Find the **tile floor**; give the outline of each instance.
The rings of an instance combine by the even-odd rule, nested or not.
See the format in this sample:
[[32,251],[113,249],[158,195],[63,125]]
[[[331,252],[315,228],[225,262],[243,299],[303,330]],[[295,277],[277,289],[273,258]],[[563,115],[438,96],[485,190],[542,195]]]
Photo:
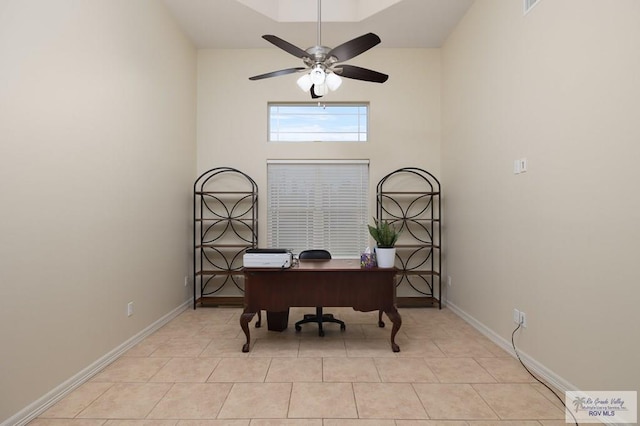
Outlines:
[[317,426],[490,426],[555,426],[564,425],[564,411],[559,401],[545,388],[530,377],[517,361],[447,309],[418,308],[400,309],[404,324],[395,338],[402,352],[392,353],[389,342],[391,322],[384,328],[377,327],[377,313],[360,313],[347,308],[325,309],[347,322],[346,331],[340,332],[338,324],[326,324],[324,338],[317,336],[317,325],[305,324],[301,332],[295,333],[293,323],[311,309],[295,308],[291,310],[288,329],[282,332],[268,331],[265,323],[258,330],[250,323],[252,347],[249,353],[241,353],[244,336],[239,325],[240,308],[199,308],[187,310],[132,349],[32,422],[30,426],[73,425],[244,426],[300,425]]

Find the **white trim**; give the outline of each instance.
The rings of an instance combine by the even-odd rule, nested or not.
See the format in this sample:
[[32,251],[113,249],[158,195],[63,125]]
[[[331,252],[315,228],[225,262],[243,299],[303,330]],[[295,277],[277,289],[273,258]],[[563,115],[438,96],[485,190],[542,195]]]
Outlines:
[[193,301],[189,299],[176,308],[153,323],[140,332],[123,343],[97,360],[93,363],[55,388],[14,415],[2,422],[0,426],[23,426],[34,419],[88,380],[127,351],[177,316],[191,305]]
[[[529,370],[536,374],[542,380],[552,387],[564,393],[564,392],[578,388],[530,356],[518,349],[520,357]],[[497,345],[506,351],[514,357],[516,356],[510,341],[505,339],[448,300],[446,307],[479,331]],[[564,399],[564,395],[559,396]]]

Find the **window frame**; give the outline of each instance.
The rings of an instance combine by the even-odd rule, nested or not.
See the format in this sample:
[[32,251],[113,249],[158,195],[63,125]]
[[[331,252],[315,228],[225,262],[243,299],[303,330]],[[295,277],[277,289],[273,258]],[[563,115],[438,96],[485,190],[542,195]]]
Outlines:
[[[268,102],[267,107],[267,143],[367,143],[369,139],[370,123],[370,102]],[[281,139],[283,138],[272,139],[272,134],[276,133],[286,135],[286,132],[272,132],[272,108],[277,108],[282,107],[319,108],[347,107],[364,108],[365,114],[357,113],[358,118],[364,116],[364,124],[359,119],[357,125],[358,129],[354,132],[337,132],[337,131],[313,133],[313,131],[308,134],[326,134],[339,135],[342,133],[359,135],[354,139],[333,139],[329,138],[321,139]],[[345,114],[326,115],[332,117],[338,117]],[[323,115],[318,114],[319,117]]]

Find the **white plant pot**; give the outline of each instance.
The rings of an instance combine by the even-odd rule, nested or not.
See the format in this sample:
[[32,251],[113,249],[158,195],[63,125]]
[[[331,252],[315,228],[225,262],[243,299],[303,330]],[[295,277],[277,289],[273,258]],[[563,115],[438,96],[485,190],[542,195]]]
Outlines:
[[377,264],[378,268],[390,268],[394,267],[395,263],[395,255],[396,251],[395,247],[393,248],[375,248]]

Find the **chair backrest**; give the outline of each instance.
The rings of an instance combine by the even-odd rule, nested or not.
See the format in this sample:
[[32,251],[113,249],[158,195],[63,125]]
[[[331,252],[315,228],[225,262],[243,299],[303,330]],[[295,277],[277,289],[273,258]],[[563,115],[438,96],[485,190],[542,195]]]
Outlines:
[[314,249],[310,250],[301,251],[298,257],[298,258],[302,260],[307,259],[331,259],[331,255],[329,251],[322,249]]

